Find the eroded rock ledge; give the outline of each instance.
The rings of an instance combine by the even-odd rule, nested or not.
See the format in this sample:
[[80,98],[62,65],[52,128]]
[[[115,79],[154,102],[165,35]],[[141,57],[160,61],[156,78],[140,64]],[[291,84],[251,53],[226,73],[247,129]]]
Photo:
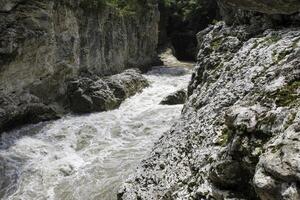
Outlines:
[[[189,87],[189,98],[183,110],[181,118],[157,143],[148,158],[143,161],[137,171],[124,185],[120,191],[118,197],[123,200],[140,199],[215,199],[219,200],[228,199],[296,200],[300,198],[299,174],[300,168],[300,127],[300,56],[300,28],[296,26],[290,27],[284,27],[273,24],[253,29],[252,22],[230,26],[220,22],[199,33],[198,38],[200,45],[200,51],[198,55],[198,62]],[[254,12],[238,11],[243,12],[248,19],[259,19],[262,23],[267,22],[268,15]]]

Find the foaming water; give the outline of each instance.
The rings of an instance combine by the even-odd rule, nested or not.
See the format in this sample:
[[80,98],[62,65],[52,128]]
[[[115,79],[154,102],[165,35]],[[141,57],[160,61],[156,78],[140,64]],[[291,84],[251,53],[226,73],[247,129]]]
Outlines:
[[27,199],[79,200],[96,199],[111,200],[116,199],[116,193],[123,181],[133,172],[140,160],[144,158],[151,149],[154,143],[171,125],[180,115],[182,105],[169,106],[165,105],[159,105],[160,101],[168,94],[187,86],[190,76],[185,70],[172,68],[157,67],[144,76],[150,81],[151,85],[142,92],[126,100],[119,109],[111,111],[80,116],[67,116],[57,121],[28,126],[12,132],[2,134],[0,144],[0,187],[0,198],[12,200]]

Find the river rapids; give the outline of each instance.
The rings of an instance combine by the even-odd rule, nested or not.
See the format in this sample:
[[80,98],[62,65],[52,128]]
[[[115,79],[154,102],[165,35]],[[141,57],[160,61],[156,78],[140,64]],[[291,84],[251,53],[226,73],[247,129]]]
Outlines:
[[111,200],[116,199],[117,191],[122,183],[135,169],[141,160],[147,156],[154,144],[164,132],[166,132],[179,116],[183,105],[159,105],[160,101],[168,94],[186,87],[190,78],[190,71],[178,68],[154,67],[153,70],[144,75],[150,81],[150,86],[138,94],[128,99],[116,110],[79,116],[69,115],[57,121],[47,122],[28,126],[2,134],[0,142],[0,198],[4,200],[85,200],[92,200],[96,199]]

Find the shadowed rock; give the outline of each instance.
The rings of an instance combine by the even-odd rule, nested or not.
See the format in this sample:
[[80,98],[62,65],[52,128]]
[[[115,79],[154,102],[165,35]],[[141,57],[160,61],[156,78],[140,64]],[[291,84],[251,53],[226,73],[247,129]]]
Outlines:
[[1,93],[0,102],[0,132],[26,123],[36,123],[42,121],[46,121],[59,118],[58,114],[54,107],[43,104],[38,97],[26,93],[19,97],[17,97],[12,95],[10,96]]

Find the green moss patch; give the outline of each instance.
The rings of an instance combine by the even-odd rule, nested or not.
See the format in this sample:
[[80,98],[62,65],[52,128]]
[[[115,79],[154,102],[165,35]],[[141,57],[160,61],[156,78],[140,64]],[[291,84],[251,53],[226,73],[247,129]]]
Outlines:
[[221,44],[222,44],[223,38],[218,38],[214,39],[211,43],[211,45],[212,49],[216,50],[220,48]]
[[271,98],[275,100],[276,105],[280,106],[281,107],[291,106],[295,106],[299,101],[300,96],[298,91],[300,87],[300,79],[299,81],[295,81],[288,84],[284,87],[270,94],[268,94],[268,98]]
[[269,45],[273,44],[277,42],[282,38],[278,35],[275,34],[271,36],[266,38],[264,42],[268,45]]

